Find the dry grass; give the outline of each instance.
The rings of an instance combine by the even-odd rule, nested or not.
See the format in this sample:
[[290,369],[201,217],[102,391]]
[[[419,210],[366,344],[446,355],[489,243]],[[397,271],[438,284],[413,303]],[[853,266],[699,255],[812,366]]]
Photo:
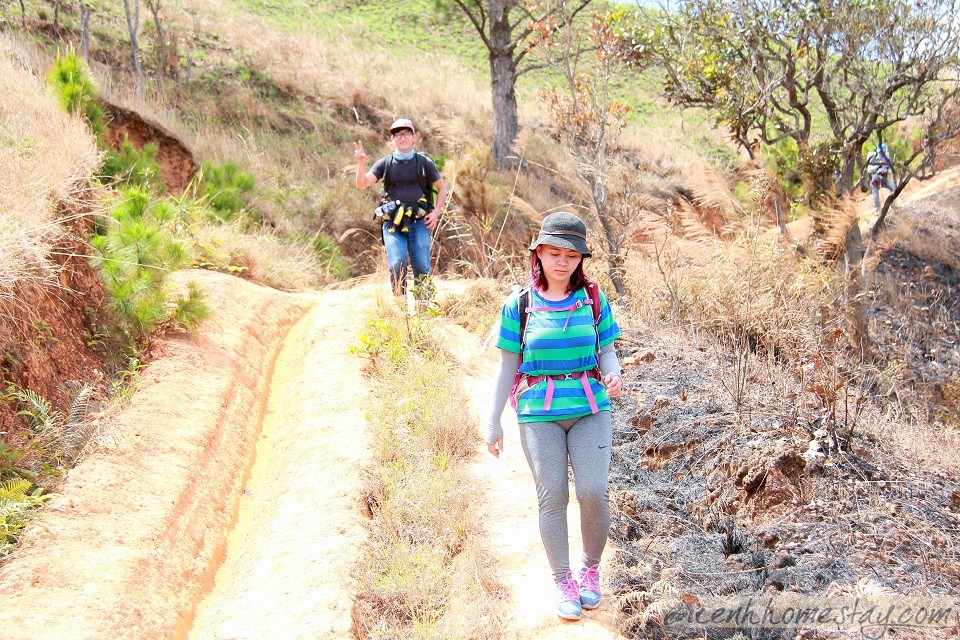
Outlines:
[[57,219],[57,207],[74,199],[81,184],[85,183],[101,160],[88,129],[81,121],[66,115],[40,80],[27,71],[18,54],[20,50],[8,37],[0,35],[0,297],[9,296],[14,285],[23,280],[39,281],[44,284],[56,284],[56,266],[50,259],[51,247],[63,231],[62,220]]
[[483,532],[474,506],[482,498],[465,462],[476,452],[477,423],[464,417],[462,407],[467,404],[452,356],[445,355],[435,331],[429,331],[430,320],[409,317],[399,311],[393,300],[379,300],[377,310],[361,340],[360,352],[369,356],[368,371],[374,378],[371,423],[373,431],[372,460],[366,471],[366,494],[371,513],[370,538],[356,571],[360,585],[353,612],[354,632],[361,638],[493,637],[492,629],[501,625],[493,604],[500,587],[495,576],[495,563],[482,544]]
[[336,279],[330,268],[308,242],[285,238],[269,232],[253,234],[245,232],[237,225],[215,225],[199,223],[191,226],[191,234],[200,255],[199,260],[201,266],[244,276],[277,289],[288,291],[300,291],[319,288]]
[[[299,93],[343,105],[362,107],[379,104],[384,106],[383,119],[406,114],[413,116],[425,127],[426,122],[470,113],[476,105],[488,103],[487,88],[475,80],[472,74],[451,59],[421,51],[410,51],[409,63],[399,59],[396,52],[380,47],[367,47],[356,41],[342,23],[332,24],[327,32],[319,36],[283,32],[264,23],[262,19],[222,3],[204,0],[193,3],[198,12],[198,24],[203,31],[216,34],[232,47],[249,52],[258,68],[281,86],[290,87]],[[443,91],[432,91],[428,106],[421,91],[411,91],[410,87],[434,87],[438,77],[443,78]],[[356,72],[362,65],[363,73]]]
[[449,318],[473,333],[485,336],[499,319],[502,304],[508,292],[505,286],[496,280],[484,279],[478,279],[469,283],[461,295],[448,296],[440,299],[439,304],[444,316]]

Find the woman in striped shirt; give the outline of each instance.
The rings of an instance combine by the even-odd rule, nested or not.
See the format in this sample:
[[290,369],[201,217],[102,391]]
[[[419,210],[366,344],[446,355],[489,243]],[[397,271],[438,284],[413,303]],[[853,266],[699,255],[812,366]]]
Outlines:
[[[586,224],[572,213],[558,212],[545,216],[537,239],[531,245],[531,287],[512,294],[503,305],[497,342],[502,357],[485,437],[490,453],[498,458],[504,447],[500,418],[508,397],[517,412],[521,445],[534,478],[538,495],[540,533],[557,587],[557,613],[561,618],[579,620],[583,610],[597,607],[600,601],[599,564],[610,526],[608,483],[612,438],[610,399],[619,395],[622,387],[619,364],[613,343],[621,334],[605,295],[584,276],[582,260],[591,255],[586,243]],[[568,460],[573,469],[576,496],[580,506],[583,546],[582,567],[575,576],[570,569],[567,517],[569,494],[567,475]]]

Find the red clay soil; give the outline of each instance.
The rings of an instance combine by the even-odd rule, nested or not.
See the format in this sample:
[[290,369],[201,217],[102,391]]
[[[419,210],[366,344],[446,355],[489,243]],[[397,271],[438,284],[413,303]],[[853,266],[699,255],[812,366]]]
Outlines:
[[179,194],[184,191],[197,172],[198,168],[192,153],[182,141],[161,125],[144,118],[134,111],[112,104],[104,104],[110,115],[110,119],[105,136],[106,140],[110,147],[116,151],[121,150],[123,142],[128,139],[135,148],[140,149],[145,145],[151,143],[157,145],[158,149],[156,156],[162,178],[170,193]]
[[[90,223],[90,218],[75,218],[72,224],[77,228],[63,235],[49,257],[59,265],[59,286],[40,286],[25,280],[18,283],[9,300],[31,301],[20,304],[0,300],[0,350],[3,354],[3,387],[12,382],[24,389],[30,389],[49,401],[55,411],[62,411],[64,402],[60,389],[66,381],[90,382],[96,384],[96,379],[103,367],[102,358],[90,340],[96,332],[95,323],[104,298],[103,286],[87,260],[88,250],[78,238],[87,233],[82,227]],[[15,417],[16,407],[11,403],[0,403],[0,440],[18,449],[17,434],[24,421]]]

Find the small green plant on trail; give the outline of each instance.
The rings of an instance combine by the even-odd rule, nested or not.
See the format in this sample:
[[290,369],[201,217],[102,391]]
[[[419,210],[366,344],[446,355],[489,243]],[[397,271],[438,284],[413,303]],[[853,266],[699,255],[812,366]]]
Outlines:
[[372,458],[365,471],[366,501],[370,508],[370,538],[356,570],[359,586],[353,621],[358,628],[379,630],[377,637],[429,638],[442,637],[485,637],[500,624],[493,615],[477,616],[478,609],[487,613],[498,586],[492,572],[493,564],[479,541],[482,533],[475,508],[480,497],[466,464],[475,453],[478,434],[476,422],[463,415],[468,400],[462,390],[458,363],[442,349],[440,319],[409,316],[390,302],[379,306],[377,316],[370,319],[354,353],[369,357],[367,372],[374,380],[371,402]]
[[175,200],[154,198],[142,188],[131,188],[122,192],[121,198],[110,211],[104,234],[93,236],[92,243],[96,253],[93,259],[109,294],[109,307],[118,320],[120,330],[133,344],[142,341],[160,325],[168,321],[174,321],[192,330],[198,322],[209,316],[209,311],[203,302],[202,292],[192,284],[186,298],[176,300],[168,282],[168,273],[191,264],[190,244],[177,236],[177,230],[183,223],[186,210]]
[[103,134],[105,123],[105,114],[98,101],[98,91],[90,75],[83,62],[73,51],[58,56],[53,66],[48,73],[47,78],[63,108],[70,113],[80,113],[86,118],[93,133],[99,138]]

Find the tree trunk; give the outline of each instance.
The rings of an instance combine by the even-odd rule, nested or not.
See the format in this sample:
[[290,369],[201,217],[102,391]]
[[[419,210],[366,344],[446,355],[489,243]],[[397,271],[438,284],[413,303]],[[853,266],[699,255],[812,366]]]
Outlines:
[[20,0],[19,5],[20,3],[21,11],[21,17],[22,25],[25,29],[26,25],[26,13],[24,0]]
[[608,273],[618,295],[623,296],[627,292],[623,278],[623,260],[620,250],[620,240],[606,208],[606,188],[602,176],[580,174],[590,185],[598,218],[603,229],[607,247],[607,257]]
[[836,186],[838,194],[843,195],[847,195],[853,192],[857,184],[859,176],[857,175],[858,157],[852,154],[843,157],[843,162]]
[[92,9],[84,3],[80,3],[80,14],[81,26],[79,47],[81,55],[84,61],[88,63],[89,55],[90,30],[89,26]]
[[910,181],[910,174],[906,173],[904,179],[897,185],[895,190],[885,199],[882,205],[881,211],[870,231],[870,236],[871,240],[875,239],[885,222],[885,219],[894,202]]
[[509,3],[492,3],[500,6],[490,8],[490,41],[489,56],[491,75],[493,119],[493,137],[491,153],[495,166],[501,168],[514,165],[510,158],[513,144],[519,132],[517,102],[515,93],[516,73],[516,62],[513,57],[514,44],[510,30],[509,15]]
[[131,43],[131,53],[136,75],[136,83],[135,90],[138,98],[143,98],[143,73],[140,59],[140,55],[137,35],[139,28],[139,16],[140,0],[133,0],[134,4],[134,10],[131,14],[130,4],[130,0],[123,0]]
[[867,285],[867,272],[865,268],[866,260],[872,250],[872,244],[865,253],[862,235],[858,225],[855,221],[844,240],[845,256],[845,270],[846,282],[844,296],[844,312],[847,319],[848,334],[851,345],[859,354],[862,360],[868,359],[870,346],[869,327],[867,317],[868,310],[862,295]]
[[160,15],[161,6],[159,0],[147,1],[147,5],[152,14],[157,32],[158,44],[158,49],[157,56],[158,60],[157,77],[162,87],[168,61],[167,46],[167,35],[163,27]]

